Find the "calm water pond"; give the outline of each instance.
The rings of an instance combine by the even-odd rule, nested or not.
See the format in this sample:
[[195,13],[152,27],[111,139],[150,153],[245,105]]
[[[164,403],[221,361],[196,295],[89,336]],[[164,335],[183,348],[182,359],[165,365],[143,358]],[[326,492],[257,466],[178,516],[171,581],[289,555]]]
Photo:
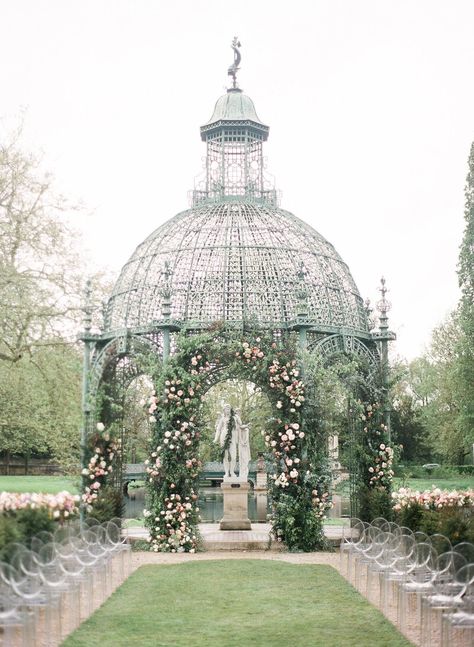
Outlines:
[[[212,523],[220,521],[223,515],[223,498],[220,488],[206,487],[199,489],[199,505],[202,522]],[[253,522],[266,522],[269,511],[267,497],[265,493],[255,492],[251,491],[248,496],[248,505],[249,519]],[[125,500],[125,518],[139,518],[143,517],[143,510],[145,506],[145,488],[129,489],[129,495]],[[329,518],[336,518],[349,515],[350,511],[349,499],[335,495],[333,498],[334,507],[329,511]]]
[[[223,516],[223,498],[220,488],[205,487],[199,489],[199,505],[201,518],[202,522],[219,522]],[[248,505],[249,519],[254,522],[260,521],[266,523],[268,511],[268,504],[266,494],[252,492],[248,494]],[[143,517],[143,510],[145,506],[145,488],[129,489],[129,496],[125,498],[125,518],[139,518]]]

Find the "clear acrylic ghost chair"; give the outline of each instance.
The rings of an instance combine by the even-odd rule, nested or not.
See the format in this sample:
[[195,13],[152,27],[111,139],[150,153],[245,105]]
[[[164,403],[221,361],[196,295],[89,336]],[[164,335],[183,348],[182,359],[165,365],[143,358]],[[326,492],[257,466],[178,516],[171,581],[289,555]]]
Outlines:
[[474,564],[468,564],[461,568],[456,575],[456,581],[460,583],[463,587],[462,591],[459,596],[460,604],[456,612],[450,613],[444,613],[442,620],[442,647],[472,647],[474,644]]
[[96,541],[90,545],[89,549],[93,554],[97,556],[103,565],[104,573],[103,587],[104,599],[111,591],[112,569],[112,557],[113,547],[109,542],[106,530],[102,525],[91,527],[90,531],[96,536]]
[[439,533],[434,534],[430,535],[430,542],[433,547],[436,551],[438,555],[451,551],[453,547],[451,541],[445,536]]
[[107,573],[107,551],[101,544],[101,538],[102,534],[97,531],[98,525],[87,530],[82,530],[81,534],[82,546],[78,556],[82,563],[93,567],[93,576],[94,580],[93,593],[90,603],[94,608],[104,602],[107,583],[106,581]]
[[398,551],[401,538],[397,535],[390,532],[384,532],[376,539],[381,549],[376,555],[374,552],[374,560],[370,563],[368,568],[367,589],[367,598],[381,609],[385,606],[384,598],[385,592],[384,580],[385,576],[393,570],[394,565],[398,558]]
[[73,605],[79,602],[74,598],[77,590],[75,583],[70,581],[61,566],[56,544],[52,543],[47,543],[39,550],[40,574],[44,586],[47,587],[53,602],[58,607],[57,624],[52,626],[53,634],[55,631],[61,640],[64,635],[67,623],[66,614],[68,600]]
[[53,541],[53,533],[44,530],[37,533],[32,537],[30,545],[32,551],[38,553],[40,549],[44,544],[49,543]]
[[383,572],[382,577],[383,581],[382,585],[383,589],[382,598],[382,609],[385,615],[394,621],[398,615],[398,603],[399,599],[398,590],[404,580],[406,574],[412,563],[412,557],[416,544],[413,533],[408,534],[402,534],[398,539],[394,558],[390,568]]
[[368,569],[369,565],[373,560],[375,556],[379,552],[380,548],[378,541],[379,536],[387,534],[381,531],[379,526],[373,526],[371,523],[366,529],[364,533],[364,542],[357,551],[355,557],[354,580],[354,586],[361,592],[367,589],[368,573]]
[[113,522],[108,521],[101,524],[102,532],[101,541],[108,553],[107,574],[107,592],[110,594],[123,580],[125,576],[125,564],[124,560],[125,554],[121,549],[122,544],[120,536],[120,531]]
[[453,551],[449,551],[439,556],[437,560],[436,573],[433,583],[433,589],[430,593],[422,595],[421,604],[421,646],[430,647],[441,643],[442,614],[452,610],[459,606],[459,596],[463,587],[456,579],[456,575],[461,568],[467,564],[466,559],[460,554]]
[[[402,634],[413,624],[419,630],[421,622],[421,595],[432,592],[433,588],[433,581],[436,575],[437,553],[431,544],[420,542],[422,543],[416,543],[411,557],[409,567],[399,587],[399,597],[397,623]],[[413,623],[409,622],[414,615]]]
[[132,565],[132,554],[131,545],[128,540],[126,536],[122,534],[122,519],[118,517],[111,519],[110,523],[114,524],[117,529],[116,531],[112,531],[112,534],[116,535],[114,538],[115,543],[120,542],[120,550],[122,554],[124,573],[124,580],[130,574]]
[[78,541],[75,537],[65,538],[59,543],[55,544],[58,557],[58,562],[60,567],[66,575],[71,589],[68,597],[76,599],[76,603],[70,606],[69,621],[68,631],[70,631],[80,625],[81,617],[85,617],[84,600],[84,591],[87,586],[88,575],[85,567],[78,558],[76,551],[76,542]]
[[0,563],[0,577],[4,582],[8,583],[21,601],[22,606],[22,610],[30,615],[30,629],[29,644],[46,644],[49,633],[47,623],[47,618],[49,618],[49,609],[51,602],[50,597],[42,585],[41,579],[37,572],[28,575],[14,568],[12,565]]
[[97,580],[102,565],[99,558],[89,550],[90,543],[86,541],[88,531],[82,531],[81,536],[72,540],[74,544],[76,558],[84,569],[83,574],[82,587],[81,614],[84,610],[84,616],[81,616],[81,620],[91,615],[96,605],[96,597],[101,594],[101,587]]
[[[35,635],[35,627],[36,621],[34,609],[28,609],[20,594],[15,589],[14,582],[21,582],[25,577],[23,574],[18,572],[11,564],[4,562],[0,562],[0,585],[1,589],[5,594],[9,589],[12,594],[16,598],[15,602],[19,613],[23,615],[25,619],[25,626],[22,632],[26,635],[22,637],[22,642],[26,640],[28,644],[33,643],[33,638]],[[27,621],[26,619],[26,615],[30,615]]]
[[453,546],[453,551],[454,551],[460,554],[465,558],[467,563],[474,563],[474,545],[470,542],[462,542]]
[[2,579],[0,579],[0,627],[3,639],[2,644],[6,647],[21,645],[21,647],[31,647],[32,643],[31,641],[32,631],[31,625],[32,621],[31,615],[24,610],[21,598],[15,594],[13,588]]
[[[350,575],[350,553],[355,550],[355,544],[361,540],[365,529],[365,524],[359,518],[351,518],[348,526],[343,526],[343,532],[340,545],[340,565],[341,571],[344,570],[348,579]],[[345,562],[345,569],[344,566],[344,560]]]

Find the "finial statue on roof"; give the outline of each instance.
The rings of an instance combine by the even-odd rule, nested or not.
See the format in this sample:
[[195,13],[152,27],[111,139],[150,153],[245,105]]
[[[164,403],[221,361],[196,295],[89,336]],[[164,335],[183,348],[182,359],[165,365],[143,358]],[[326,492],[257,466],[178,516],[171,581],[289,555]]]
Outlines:
[[237,88],[237,83],[236,79],[237,71],[239,70],[239,66],[241,59],[241,55],[239,49],[237,49],[241,47],[241,44],[236,35],[233,40],[231,46],[233,50],[234,54],[234,61],[232,65],[228,69],[228,75],[232,77],[233,81],[233,88]]
[[386,281],[384,277],[382,277],[380,282],[382,287],[378,288],[381,293],[382,297],[377,303],[377,307],[380,313],[385,316],[391,308],[391,304],[386,298],[386,294],[388,290],[386,286]]

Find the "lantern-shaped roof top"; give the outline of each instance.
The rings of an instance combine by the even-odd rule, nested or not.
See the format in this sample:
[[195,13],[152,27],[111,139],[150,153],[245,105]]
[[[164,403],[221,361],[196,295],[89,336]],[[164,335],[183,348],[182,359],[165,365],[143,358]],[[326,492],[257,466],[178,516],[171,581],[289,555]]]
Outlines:
[[235,125],[235,122],[242,122],[253,126],[263,134],[263,140],[267,139],[269,130],[268,126],[264,125],[261,121],[258,116],[252,99],[242,92],[241,88],[230,88],[225,95],[222,95],[217,101],[211,119],[201,127],[201,135],[203,140],[206,140],[209,132],[215,131],[225,125]]

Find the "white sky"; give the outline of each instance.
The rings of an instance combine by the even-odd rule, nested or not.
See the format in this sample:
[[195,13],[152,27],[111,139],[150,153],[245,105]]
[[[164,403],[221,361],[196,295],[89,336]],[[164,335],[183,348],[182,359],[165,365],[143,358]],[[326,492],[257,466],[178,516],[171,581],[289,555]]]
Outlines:
[[93,263],[107,265],[116,274],[137,246],[155,228],[189,205],[187,192],[201,170],[204,151],[198,127],[209,119],[215,102],[228,84],[227,69],[233,59],[230,41],[237,34],[243,44],[239,85],[254,101],[260,118],[271,127],[266,152],[269,169],[282,193],[282,206],[312,225],[334,245],[348,265],[363,297],[376,300],[380,275],[386,276],[391,302],[390,322],[398,337],[396,352],[410,358],[423,350],[432,329],[456,304],[458,297],[456,264],[463,228],[464,185],[470,144],[474,137],[474,4],[473,0],[298,0],[288,1],[153,0],[0,0],[0,113],[6,125],[26,106],[26,146],[45,153],[45,165],[56,175],[58,189],[75,199],[83,199],[89,210],[88,216],[77,216],[76,226],[83,230]]

